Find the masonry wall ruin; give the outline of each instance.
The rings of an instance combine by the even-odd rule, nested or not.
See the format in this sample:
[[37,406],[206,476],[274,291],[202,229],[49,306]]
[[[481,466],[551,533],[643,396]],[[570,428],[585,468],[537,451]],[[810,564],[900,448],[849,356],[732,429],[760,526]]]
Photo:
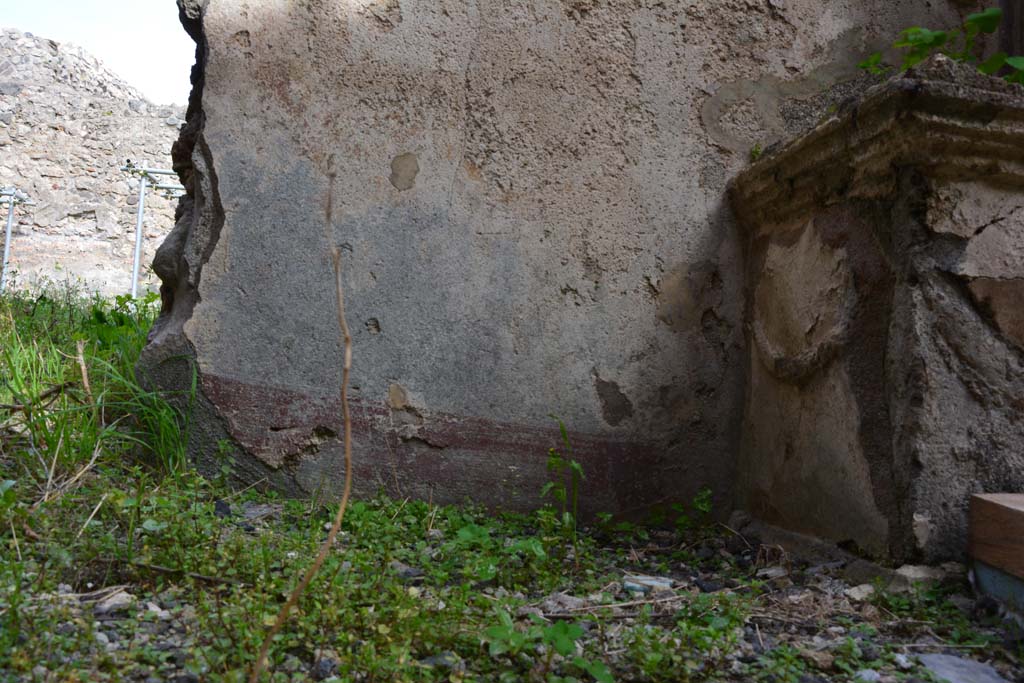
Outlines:
[[[14,285],[27,287],[68,280],[88,292],[98,291],[108,297],[130,292],[138,197],[137,180],[118,170],[129,159],[159,167],[169,165],[171,147],[177,136],[182,108],[155,105],[80,48],[12,29],[0,29],[0,187],[16,186],[36,203],[19,205],[15,212],[9,276]],[[174,203],[151,191],[146,199],[143,251],[147,265],[174,223]],[[140,284],[156,288],[158,279],[143,270]],[[6,204],[0,206],[0,220],[7,220]],[[0,246],[5,238],[0,222]]]
[[193,452],[212,469],[218,452],[235,451],[238,476],[302,495],[340,488],[339,350],[328,245],[343,247],[350,324],[355,331],[356,484],[359,490],[532,508],[545,479],[546,448],[559,445],[552,412],[564,419],[586,473],[584,511],[639,512],[655,504],[689,500],[703,485],[713,488],[718,511],[730,510],[741,441],[746,383],[742,243],[724,192],[729,179],[748,162],[750,150],[807,130],[871,81],[854,67],[861,57],[890,41],[895,26],[955,24],[978,4],[916,0],[823,3],[817,0],[726,0],[665,3],[640,0],[264,0],[179,0],[186,26],[199,45],[196,85],[174,163],[190,193],[154,267],[163,280],[164,310],[140,365],[140,375],[166,388],[186,389],[198,377],[191,433]]

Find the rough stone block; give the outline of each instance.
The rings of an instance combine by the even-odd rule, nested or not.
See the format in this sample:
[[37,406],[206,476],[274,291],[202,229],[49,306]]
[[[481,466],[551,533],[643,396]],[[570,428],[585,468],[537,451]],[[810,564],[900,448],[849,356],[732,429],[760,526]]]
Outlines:
[[748,277],[749,376],[739,471],[739,504],[766,521],[852,545],[873,556],[934,561],[962,557],[966,551],[968,502],[972,493],[1024,489],[1024,321],[1019,308],[1024,286],[1024,90],[940,57],[870,90],[823,124],[753,165],[733,182],[732,201],[745,230]]

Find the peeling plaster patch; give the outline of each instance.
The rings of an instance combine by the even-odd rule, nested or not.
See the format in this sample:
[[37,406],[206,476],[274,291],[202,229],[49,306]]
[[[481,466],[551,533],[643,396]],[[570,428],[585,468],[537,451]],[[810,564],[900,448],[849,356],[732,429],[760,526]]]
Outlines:
[[632,403],[615,382],[603,380],[594,370],[594,385],[601,403],[602,413],[605,421],[612,426],[616,426],[624,420],[633,416],[634,409]]
[[659,321],[676,330],[692,330],[700,323],[707,310],[716,310],[722,303],[723,283],[717,267],[712,261],[704,261],[688,266],[679,266],[669,273],[653,287],[657,303],[656,317]]
[[394,158],[391,163],[391,170],[390,181],[394,187],[400,191],[410,190],[415,184],[415,181],[420,169],[417,156],[412,153],[404,153]]
[[364,323],[367,330],[370,334],[376,335],[381,333],[381,327],[378,318],[371,318]]
[[[854,276],[844,249],[834,249],[823,241],[812,222],[802,229],[799,239],[788,244],[780,240],[769,245],[754,291],[755,312],[753,327],[758,348],[774,367],[802,365],[822,356],[823,350],[831,347],[845,337],[855,302]],[[817,362],[812,362],[809,367],[818,367]]]
[[405,439],[417,434],[416,428],[424,424],[423,411],[416,405],[422,402],[410,396],[406,388],[397,383],[391,383],[388,388],[387,403],[392,412],[392,420],[396,424],[412,428],[408,433],[400,433]]
[[240,47],[247,50],[251,47],[251,36],[249,31],[245,30],[241,30],[232,35],[232,41]]
[[387,403],[392,410],[405,410],[409,405],[407,392],[403,386],[396,383],[391,383],[388,390]]
[[[739,80],[724,84],[701,106],[701,120],[706,131],[719,145],[736,153],[748,154],[753,140],[767,147],[784,137],[808,130],[819,121],[822,115],[828,115],[844,101],[873,83],[852,66],[862,51],[860,30],[849,30],[832,42],[828,49],[834,60],[820,66],[798,80],[788,80],[769,75],[759,75],[756,79]],[[756,138],[751,138],[751,130],[755,131]]]

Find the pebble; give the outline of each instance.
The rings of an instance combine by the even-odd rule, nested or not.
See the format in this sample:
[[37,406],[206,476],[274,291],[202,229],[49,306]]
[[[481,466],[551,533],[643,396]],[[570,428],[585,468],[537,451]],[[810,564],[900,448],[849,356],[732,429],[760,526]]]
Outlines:
[[706,560],[710,559],[714,556],[715,552],[710,546],[706,545],[702,545],[696,550],[695,555],[699,560]]
[[420,664],[427,667],[454,670],[464,670],[465,666],[461,659],[454,653],[447,651],[426,658],[419,661]]
[[230,518],[233,514],[230,504],[220,498],[214,502],[214,512],[217,517],[222,518]]
[[941,654],[926,654],[919,657],[922,665],[927,669],[938,679],[945,679],[950,683],[1008,683],[992,666],[957,656]]
[[542,613],[557,613],[578,610],[586,606],[586,600],[561,592],[555,592],[547,597],[541,604]]
[[788,575],[788,571],[783,567],[777,566],[763,568],[757,571],[756,576],[759,578],[768,580],[777,579]]
[[424,574],[423,570],[405,564],[397,560],[393,560],[390,564],[390,568],[404,581],[411,582],[415,582],[422,581]]
[[701,579],[696,579],[694,583],[702,593],[712,593],[717,592],[723,589],[723,584],[717,581]]
[[865,600],[874,595],[876,590],[874,586],[870,584],[862,584],[845,590],[843,595],[856,602],[860,602]]
[[170,612],[161,608],[161,607],[153,602],[147,602],[147,610],[156,616],[156,618],[162,621],[166,621],[172,619]]
[[106,615],[126,610],[129,607],[135,602],[135,597],[131,594],[125,591],[118,591],[97,603],[94,608],[95,615]]
[[880,673],[872,669],[864,669],[857,671],[854,675],[853,680],[857,682],[866,683],[876,683],[881,681],[882,677]]
[[337,674],[339,670],[339,663],[331,657],[322,657],[317,660],[314,665],[311,672],[312,677],[318,681],[322,681]]
[[673,580],[668,578],[644,575],[627,575],[623,581],[623,588],[628,591],[643,593],[641,594],[666,592],[672,590]]

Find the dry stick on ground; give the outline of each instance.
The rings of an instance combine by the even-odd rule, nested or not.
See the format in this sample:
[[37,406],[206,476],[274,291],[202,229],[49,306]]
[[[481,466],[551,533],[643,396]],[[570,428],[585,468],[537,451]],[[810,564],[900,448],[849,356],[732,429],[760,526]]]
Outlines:
[[79,531],[75,538],[75,541],[79,539],[93,519],[109,495],[109,492],[103,495]]
[[77,359],[82,377],[83,387],[87,397],[90,403],[94,403],[90,383],[87,367],[84,357],[85,341],[83,340],[78,340],[76,345],[77,349]]
[[[257,659],[253,666],[250,683],[257,683],[266,662],[267,655],[273,639],[286,622],[290,612],[325,560],[341,527],[350,494],[352,477],[351,440],[351,424],[347,394],[347,389],[351,366],[352,349],[351,338],[345,317],[341,260],[341,249],[332,245],[330,252],[335,278],[338,325],[342,335],[344,350],[344,361],[340,394],[344,424],[344,446],[345,476],[343,494],[335,520],[316,558],[279,612],[274,624],[266,636]],[[326,216],[325,230],[329,245],[331,241],[330,230],[332,222],[334,175],[333,171],[328,174],[329,188],[325,212]]]
[[22,404],[0,404],[0,410],[15,412],[25,412],[30,410],[45,400],[53,397],[78,384],[76,381],[69,381],[61,384],[53,386],[43,392],[35,399]]
[[114,560],[138,569],[146,570],[162,574],[186,576],[199,581],[209,583],[244,586],[241,582],[231,579],[212,576],[188,571],[180,569],[139,562],[138,561],[126,562],[122,560]]

